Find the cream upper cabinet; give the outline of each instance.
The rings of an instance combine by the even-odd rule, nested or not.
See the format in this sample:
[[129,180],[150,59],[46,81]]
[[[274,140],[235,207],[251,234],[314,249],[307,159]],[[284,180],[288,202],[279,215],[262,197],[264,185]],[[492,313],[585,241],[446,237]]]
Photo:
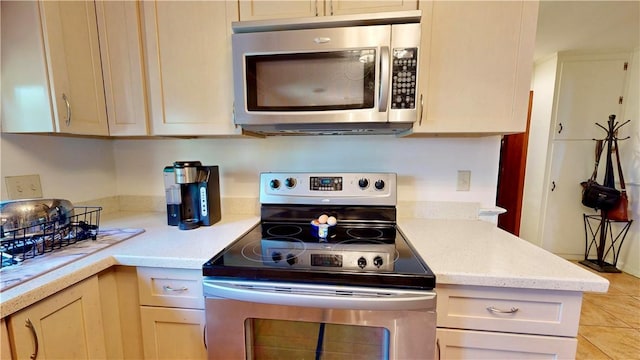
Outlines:
[[298,0],[294,1],[260,0],[239,0],[239,7],[240,21],[246,21],[285,18],[291,18],[353,14],[410,10],[416,10],[418,7],[417,0],[391,0],[387,1],[381,0],[366,1],[342,0]]
[[140,19],[140,4],[136,1],[98,1],[96,5],[98,27],[100,38],[100,50],[104,80],[104,89],[109,127],[109,135],[114,136],[132,136],[148,134],[148,119],[146,103],[144,68],[142,49],[142,35]]
[[95,4],[91,2],[46,1],[42,2],[8,2],[2,1],[2,123],[4,132],[56,132],[78,134],[107,135],[108,131],[96,19]]
[[419,71],[419,87],[422,111],[414,126],[413,134],[428,134],[433,133],[458,135],[468,133],[480,134],[521,132],[525,131],[537,20],[538,3],[534,1],[487,2],[483,1],[424,1],[419,4],[422,10],[421,56]]
[[260,0],[239,0],[239,21],[246,21],[286,18],[294,18],[320,16],[324,16],[324,2],[321,0],[308,0],[286,1]]
[[237,2],[223,1],[179,2],[173,1],[142,1],[143,35],[152,135],[227,135],[240,134],[240,129],[236,129],[233,123],[233,88],[231,54],[231,22],[237,20]]
[[12,337],[16,359],[91,359],[106,358],[106,354],[98,280],[96,275],[28,307],[14,314],[9,317],[9,326]]

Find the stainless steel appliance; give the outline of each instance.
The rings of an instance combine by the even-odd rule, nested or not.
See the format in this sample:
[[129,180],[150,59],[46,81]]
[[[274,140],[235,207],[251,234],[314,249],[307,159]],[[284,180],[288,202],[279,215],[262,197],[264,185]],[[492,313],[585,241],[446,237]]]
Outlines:
[[168,225],[177,226],[183,230],[193,229],[202,226],[209,226],[221,220],[219,174],[218,166],[204,166],[198,161],[176,161],[173,165],[165,167],[163,172],[167,205],[167,219]]
[[312,134],[396,134],[409,130],[416,119],[419,103],[417,85],[421,10],[403,12],[244,22],[232,23],[234,33],[232,37],[235,95],[234,122],[248,132],[271,135]]
[[335,358],[432,359],[435,349],[436,311],[435,276],[396,226],[396,174],[389,173],[262,173],[260,179],[261,222],[203,265],[209,357],[225,359],[295,358],[331,356]]

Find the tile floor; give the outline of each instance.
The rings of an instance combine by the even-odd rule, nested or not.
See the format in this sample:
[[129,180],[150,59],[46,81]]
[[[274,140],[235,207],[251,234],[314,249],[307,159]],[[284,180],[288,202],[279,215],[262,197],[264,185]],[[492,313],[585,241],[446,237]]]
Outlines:
[[606,278],[611,282],[607,293],[585,293],[583,299],[578,337],[577,360],[607,359],[618,360],[625,360],[640,359],[640,278],[624,273],[595,273]]

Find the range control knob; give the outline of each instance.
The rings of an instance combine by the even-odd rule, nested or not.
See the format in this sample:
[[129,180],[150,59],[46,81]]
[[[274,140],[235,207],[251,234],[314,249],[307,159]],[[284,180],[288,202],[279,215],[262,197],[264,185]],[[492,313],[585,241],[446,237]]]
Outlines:
[[362,189],[366,189],[369,185],[369,180],[365,178],[361,178],[358,182],[359,187]]
[[269,185],[271,189],[278,189],[280,186],[280,181],[276,179],[274,179],[270,181]]
[[382,257],[378,256],[376,256],[373,260],[373,264],[378,268],[379,268],[383,265],[383,261]]
[[296,186],[296,179],[290,177],[285,179],[285,186],[288,188],[292,188]]
[[294,265],[297,261],[297,257],[293,254],[289,253],[286,257],[286,260],[289,265]]
[[357,265],[362,269],[364,269],[365,268],[367,264],[367,260],[363,257],[360,257],[357,261]]
[[274,251],[272,254],[272,260],[276,263],[277,263],[282,260],[282,254],[279,252]]
[[374,185],[376,189],[380,190],[384,189],[385,186],[385,182],[382,180],[377,180]]

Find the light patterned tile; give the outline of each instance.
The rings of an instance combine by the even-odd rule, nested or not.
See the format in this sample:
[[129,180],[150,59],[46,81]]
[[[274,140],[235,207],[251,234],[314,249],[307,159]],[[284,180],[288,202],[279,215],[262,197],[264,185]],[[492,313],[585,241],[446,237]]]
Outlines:
[[587,340],[601,351],[614,360],[621,360],[638,359],[640,352],[640,331],[636,329],[594,326],[579,326],[579,334]]
[[640,296],[640,279],[632,275],[625,273],[621,273],[617,274],[611,274],[607,278],[610,282],[610,288],[616,291],[626,295],[636,296]]
[[608,360],[612,359],[604,353],[590,342],[583,337],[579,335],[577,338],[578,342],[576,355],[575,360]]
[[634,328],[640,328],[640,300],[634,297],[630,296],[607,295],[602,297],[602,301],[598,302],[597,306],[612,315],[618,318],[625,323]]
[[582,304],[580,321],[580,325],[602,326],[619,327],[629,327],[631,326],[625,323],[615,316],[606,311],[599,305],[599,301],[585,300]]

